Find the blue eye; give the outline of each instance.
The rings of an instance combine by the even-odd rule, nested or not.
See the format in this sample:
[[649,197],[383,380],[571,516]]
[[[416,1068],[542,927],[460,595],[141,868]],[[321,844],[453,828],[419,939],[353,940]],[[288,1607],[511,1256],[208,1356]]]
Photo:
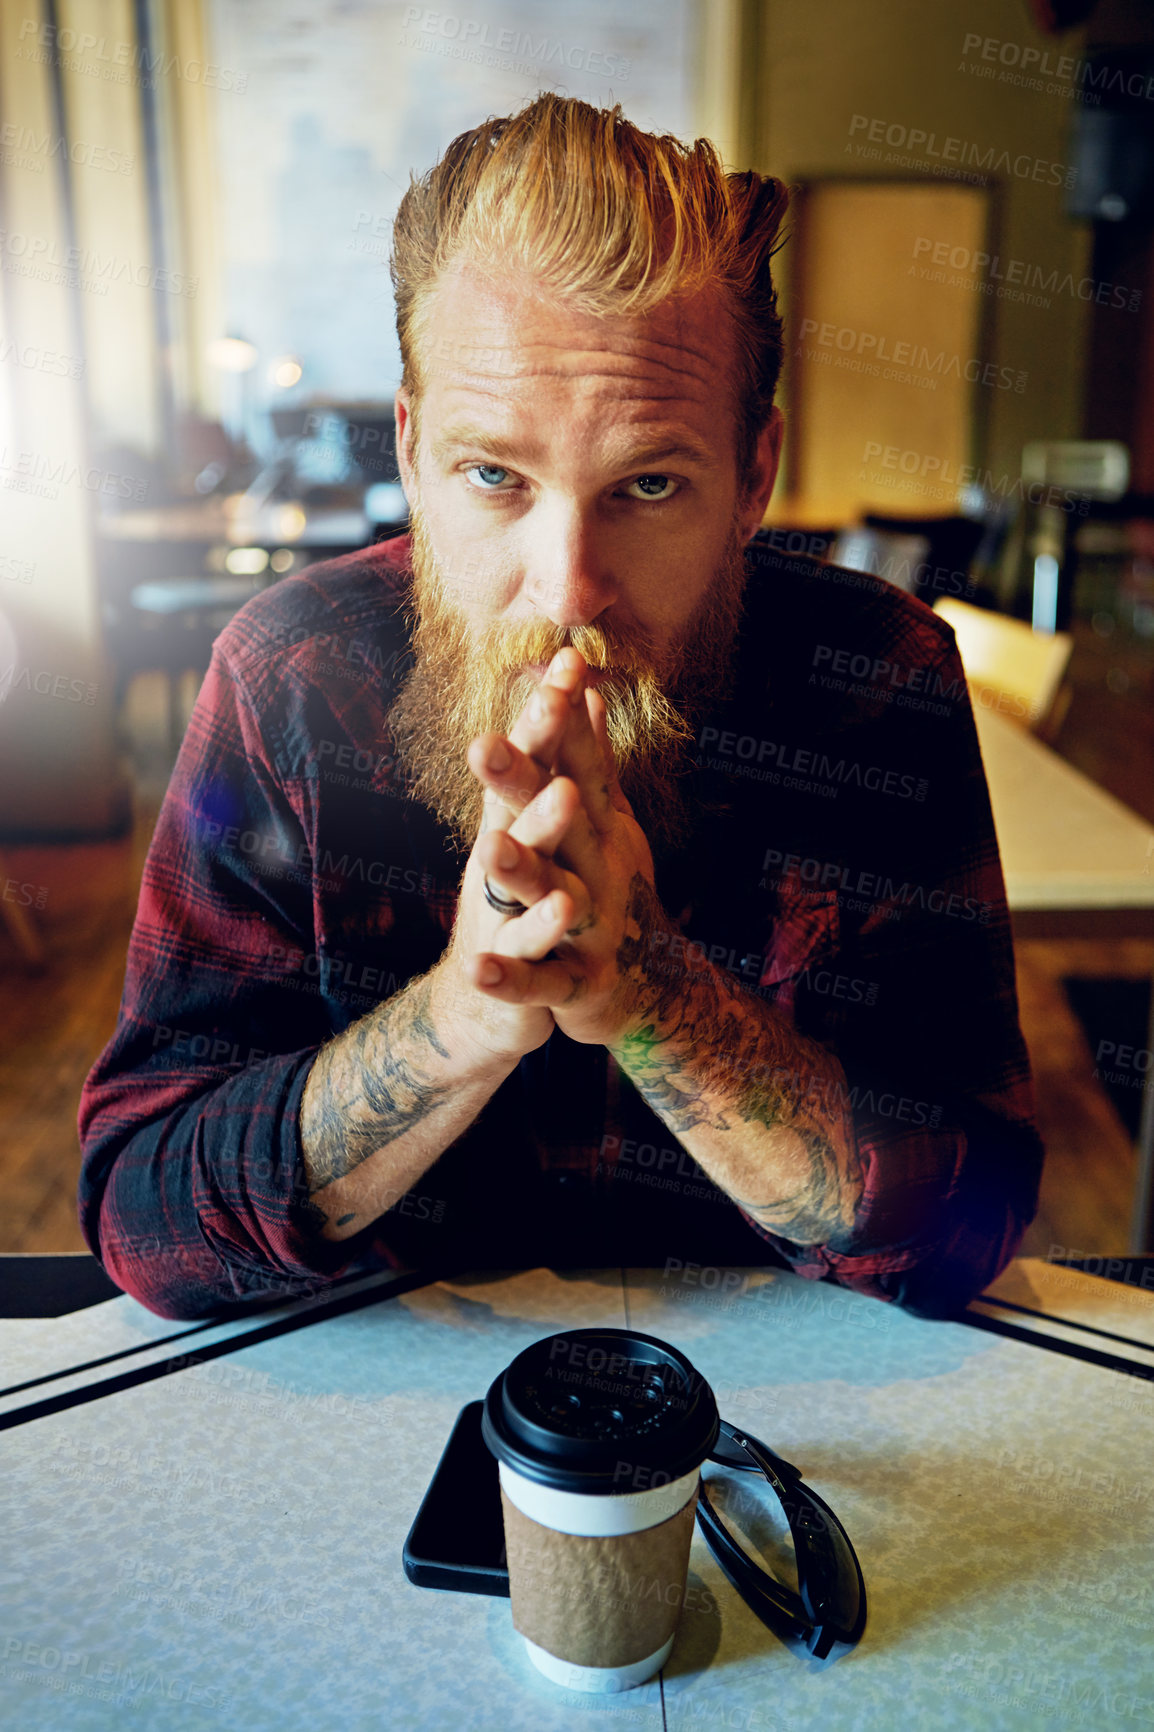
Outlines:
[[476,464],[469,467],[465,472],[468,477],[476,475],[481,477],[480,490],[487,491],[496,491],[500,482],[508,476],[509,472],[500,466],[484,464]]
[[628,486],[642,489],[641,497],[660,502],[673,496],[667,489],[677,490],[677,483],[667,476],[660,474],[648,474],[635,478]]

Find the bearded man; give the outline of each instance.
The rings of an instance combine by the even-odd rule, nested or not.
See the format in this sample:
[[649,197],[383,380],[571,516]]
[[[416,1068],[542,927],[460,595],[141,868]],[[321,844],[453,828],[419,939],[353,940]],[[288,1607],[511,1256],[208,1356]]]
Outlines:
[[773,401],[783,347],[770,268],[788,198],[777,180],[725,173],[712,147],[641,133],[620,115],[550,95],[460,137],[401,201],[392,260],[404,377],[395,402],[398,455],[412,532],[278,584],[245,607],[218,641],[162,810],[144,877],[120,1020],[81,1103],[83,1230],[113,1278],[161,1315],[195,1316],[385,1264],[776,1262],[933,1315],[952,1312],[1005,1266],[1035,1208],[1041,1157],[1018,1018],[1004,892],[973,721],[951,632],[927,607],[890,586],[777,551],[761,526],[777,470],[783,420]]

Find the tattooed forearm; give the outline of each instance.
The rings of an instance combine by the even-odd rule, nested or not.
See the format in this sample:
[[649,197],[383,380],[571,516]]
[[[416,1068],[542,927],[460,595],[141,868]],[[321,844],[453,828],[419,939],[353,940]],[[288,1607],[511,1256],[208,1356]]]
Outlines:
[[300,1127],[312,1194],[348,1172],[441,1106],[448,1086],[429,1082],[425,1065],[429,1050],[447,1059],[449,1055],[428,1018],[429,986],[423,978],[356,1024],[320,1052],[308,1083]]
[[358,1230],[389,1208],[470,1123],[502,1078],[498,1068],[484,1075],[470,1070],[453,1052],[453,1040],[440,1032],[432,1008],[432,974],[417,979],[327,1045],[317,1056],[305,1086],[300,1115],[301,1145],[310,1198],[304,1212],[316,1230],[336,1239]]
[[626,1032],[612,1050],[618,1064],[657,1114],[712,1177],[760,1224],[802,1244],[822,1243],[850,1228],[861,1194],[861,1171],[846,1103],[845,1078],[838,1061],[819,1044],[799,1035],[784,1017],[703,960],[670,965],[669,925],[653,887],[638,873],[631,887],[630,928],[618,951],[618,1005]]

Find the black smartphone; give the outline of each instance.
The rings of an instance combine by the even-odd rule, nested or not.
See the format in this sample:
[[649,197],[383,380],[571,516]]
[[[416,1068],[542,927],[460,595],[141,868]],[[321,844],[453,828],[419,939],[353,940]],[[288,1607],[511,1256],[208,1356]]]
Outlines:
[[509,1597],[509,1588],[497,1462],[485,1443],[481,1431],[482,1401],[476,1400],[462,1408],[405,1542],[402,1555],[405,1574],[417,1586]]

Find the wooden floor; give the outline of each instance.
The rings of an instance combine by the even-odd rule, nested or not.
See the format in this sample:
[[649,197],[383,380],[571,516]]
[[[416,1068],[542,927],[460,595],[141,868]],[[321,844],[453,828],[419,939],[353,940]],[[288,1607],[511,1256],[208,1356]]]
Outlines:
[[20,961],[11,935],[0,926],[0,1185],[5,1203],[0,1218],[0,1252],[84,1250],[74,1207],[80,1159],[75,1117],[82,1081],[114,1028],[123,982],[126,950],[151,824],[143,817],[132,836],[121,841],[62,848],[5,848],[4,875],[47,890],[45,907],[33,915],[47,955],[43,971],[34,974]]
[[[25,967],[7,930],[0,929],[0,1253],[83,1250],[74,1209],[79,1160],[75,1116],[82,1081],[114,1027],[140,874],[164,777],[163,694],[144,675],[130,692],[129,713],[141,788],[134,834],[121,840],[66,848],[12,847],[5,850],[3,874],[44,890],[44,907],[34,915],[46,949],[46,965],[38,975]],[[1134,1181],[1133,1145],[1110,1099],[1094,1078],[1094,1056],[1060,982],[1068,976],[1149,978],[1154,969],[1154,943],[1029,942],[1019,946],[1018,973],[1023,1025],[1035,1072],[1040,1128],[1048,1150],[1039,1215],[1029,1230],[1023,1252],[1044,1256],[1057,1246],[1091,1255],[1125,1251]],[[1154,821],[1154,781],[1145,747],[1150,731],[1116,725],[1118,751],[1099,768],[1100,779]],[[1077,697],[1058,744],[1081,768],[1102,749],[1077,732]],[[1139,740],[1137,767],[1125,760],[1125,739]]]
[[1073,977],[1150,979],[1154,971],[1154,943],[1028,940],[1017,946],[1017,975],[1022,1025],[1033,1067],[1040,1130],[1047,1152],[1038,1213],[1023,1242],[1022,1255],[1116,1254],[1126,1250],[1136,1171],[1134,1147],[1111,1098],[1094,1079],[1095,1059],[1082,1025],[1072,1012],[1062,981]]

